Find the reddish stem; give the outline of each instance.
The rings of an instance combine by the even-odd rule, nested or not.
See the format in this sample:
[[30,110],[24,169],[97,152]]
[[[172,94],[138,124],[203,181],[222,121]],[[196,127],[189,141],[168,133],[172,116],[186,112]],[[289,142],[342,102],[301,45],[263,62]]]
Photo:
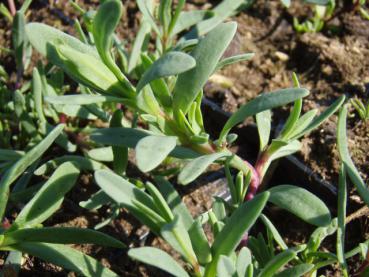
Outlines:
[[59,116],[59,123],[64,124],[67,122],[67,115],[63,113],[62,112]]
[[245,198],[245,201],[248,201],[254,198],[262,182],[263,177],[263,173],[264,167],[266,163],[268,160],[268,156],[264,151],[259,157],[256,162],[254,167],[250,165],[247,161],[245,161],[248,165],[248,167],[252,170],[252,174],[250,184],[248,190],[248,192]]
[[14,0],[8,0],[8,5],[11,15],[14,17],[16,13],[16,8],[14,2]]

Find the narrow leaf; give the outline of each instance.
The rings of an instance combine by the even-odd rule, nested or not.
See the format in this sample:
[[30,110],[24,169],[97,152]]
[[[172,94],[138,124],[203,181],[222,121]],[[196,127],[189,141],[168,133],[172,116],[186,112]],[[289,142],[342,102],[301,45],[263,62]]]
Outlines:
[[369,206],[369,190],[361,177],[352,160],[349,153],[348,146],[346,130],[347,111],[347,107],[345,105],[341,110],[339,115],[337,133],[337,141],[340,157],[345,166],[348,175],[355,186],[359,194],[365,203]]
[[0,218],[2,218],[4,214],[8,198],[10,185],[33,163],[42,156],[42,155],[50,146],[59,135],[62,131],[65,125],[59,125],[53,129],[40,143],[33,148],[13,165],[2,177],[0,181]]
[[225,137],[232,128],[236,125],[244,121],[247,117],[252,116],[263,111],[285,105],[291,102],[293,102],[308,95],[309,91],[305,89],[301,88],[292,88],[288,89],[284,89],[276,91],[266,94],[262,94],[248,103],[243,106],[229,118],[222,130],[220,136],[220,141],[223,141]]
[[263,151],[268,144],[269,142],[271,127],[271,110],[267,110],[256,114],[256,119],[259,137],[260,145],[258,150]]
[[19,214],[14,222],[15,226],[32,227],[43,222],[53,214],[60,206],[64,198],[64,196],[74,185],[79,174],[79,170],[72,164],[67,162],[59,166],[48,180],[35,195],[26,205]]
[[230,154],[225,152],[218,152],[220,153],[216,153],[202,156],[193,160],[187,164],[185,166],[178,176],[178,181],[179,183],[184,185],[188,184],[194,180],[205,171],[208,166],[218,159],[228,156],[230,156]]
[[223,23],[218,25],[215,29],[202,39],[191,53],[196,61],[196,67],[186,72],[179,75],[173,93],[173,98],[174,112],[178,115],[180,110],[185,114],[187,113],[192,103],[205,84],[209,77],[213,72],[219,60],[231,41],[236,31],[237,25],[233,22],[228,23]]
[[126,246],[119,241],[103,233],[88,229],[77,228],[71,227],[45,227],[43,228],[26,228],[6,233],[3,241],[3,245],[9,246],[15,244],[21,244],[25,242],[39,242],[61,244],[94,244],[98,245],[112,247],[123,248]]
[[105,267],[93,258],[67,246],[43,243],[29,242],[24,243],[11,246],[12,249],[27,253],[33,256],[35,256],[45,261],[62,267],[73,271],[84,276],[91,277],[99,276],[104,277],[110,277],[112,276],[117,277],[118,275],[113,272],[109,269]]
[[128,255],[133,259],[137,260],[141,262],[161,269],[177,277],[190,277],[187,273],[172,257],[163,251],[159,249],[152,247],[142,247],[140,248],[136,248],[128,250]]
[[277,255],[267,263],[267,264],[261,271],[257,276],[260,277],[272,277],[276,274],[278,270],[290,261],[296,257],[296,252],[291,250],[286,250]]

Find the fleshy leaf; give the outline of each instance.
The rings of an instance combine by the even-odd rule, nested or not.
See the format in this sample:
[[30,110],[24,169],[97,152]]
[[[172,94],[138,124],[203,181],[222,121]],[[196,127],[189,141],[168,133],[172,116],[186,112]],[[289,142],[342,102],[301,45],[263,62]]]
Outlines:
[[331,221],[331,217],[330,212],[328,208],[323,201],[313,194],[305,189],[299,187],[288,185],[280,185],[270,189],[270,196],[269,201],[278,206],[294,214],[298,217],[307,222],[313,225],[320,226],[324,226],[328,225]]

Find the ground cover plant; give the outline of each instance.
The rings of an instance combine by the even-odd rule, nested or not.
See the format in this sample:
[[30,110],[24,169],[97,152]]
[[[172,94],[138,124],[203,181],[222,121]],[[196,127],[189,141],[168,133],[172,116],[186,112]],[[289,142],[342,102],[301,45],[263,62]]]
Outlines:
[[[102,1],[97,11],[87,11],[73,2],[73,6],[82,14],[83,22],[75,21],[78,38],[41,23],[25,23],[24,19],[16,21],[15,28],[24,40],[13,45],[28,45],[18,52],[15,90],[3,87],[7,126],[18,126],[17,132],[5,127],[1,162],[0,213],[3,219],[0,250],[9,251],[6,270],[18,270],[22,262],[22,251],[83,275],[91,276],[116,274],[85,254],[59,244],[92,243],[110,247],[125,248],[124,244],[102,233],[88,229],[57,227],[43,227],[39,225],[59,208],[65,195],[72,187],[80,171],[92,172],[99,191],[77,204],[86,209],[95,210],[107,207],[111,214],[94,228],[99,229],[113,222],[123,212],[127,211],[173,248],[181,257],[175,259],[163,251],[149,246],[129,249],[127,258],[155,266],[176,276],[317,276],[323,268],[336,263],[344,276],[356,273],[366,275],[367,241],[345,250],[345,223],[347,199],[346,176],[351,180],[365,205],[369,204],[367,187],[351,160],[347,147],[345,95],[340,96],[327,108],[319,114],[317,109],[304,110],[304,98],[309,96],[309,90],[301,85],[296,74],[292,74],[290,88],[263,93],[239,108],[227,121],[218,136],[212,136],[205,127],[201,106],[207,81],[216,72],[253,57],[253,53],[224,56],[237,31],[237,23],[225,20],[251,4],[244,1],[223,1],[214,8],[206,11],[182,11],[186,3],[136,1],[142,16],[138,33],[130,51],[126,49],[122,41],[115,32],[124,11],[119,0]],[[273,162],[299,151],[302,147],[300,140],[340,110],[337,138],[341,161],[337,214],[335,219],[325,203],[309,191],[293,184],[280,184],[271,188],[263,186]],[[174,188],[190,184],[197,179],[215,162],[223,168],[231,201],[214,196],[212,208],[204,213],[192,216]],[[266,206],[284,210],[316,228],[306,242],[293,245],[285,242],[271,218],[265,214]],[[232,150],[238,142],[232,129],[254,116],[259,136],[259,152],[255,162],[248,161]],[[29,85],[21,80],[25,67],[24,59],[30,45],[48,61],[47,65],[38,64],[32,71],[32,81]],[[272,110],[279,107],[291,109],[282,127],[275,133],[272,126]],[[43,155],[54,141],[60,148],[57,158],[42,159]],[[354,256],[360,256],[364,263],[358,271],[350,269],[346,260]],[[324,239],[336,233],[336,249],[326,250],[322,245]],[[52,171],[51,177],[44,183],[30,185],[30,179],[47,175]],[[142,173],[132,174],[126,167],[132,161]],[[84,141],[70,142],[71,133],[84,137]],[[9,215],[11,209],[20,210],[17,216]],[[64,74],[74,81],[66,86]],[[59,122],[69,122],[68,129],[61,125],[54,126]],[[255,225],[259,218],[262,228]],[[169,177],[176,185],[168,183]],[[21,209],[21,203],[28,203]]]

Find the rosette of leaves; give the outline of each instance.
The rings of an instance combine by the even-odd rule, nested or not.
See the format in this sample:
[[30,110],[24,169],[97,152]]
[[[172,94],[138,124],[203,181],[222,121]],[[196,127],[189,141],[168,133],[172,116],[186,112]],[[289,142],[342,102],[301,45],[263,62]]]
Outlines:
[[[250,58],[249,54],[223,58],[224,53],[235,35],[237,27],[235,22],[219,23],[195,41],[186,39],[186,34],[177,44],[162,51],[140,53],[141,61],[135,72],[139,80],[136,86],[130,81],[131,77],[116,62],[113,50],[117,50],[115,30],[118,26],[122,11],[121,2],[114,0],[110,0],[103,3],[89,23],[88,30],[94,39],[94,46],[84,39],[80,40],[48,26],[37,23],[28,24],[26,29],[32,45],[53,64],[59,67],[86,89],[81,94],[44,97],[49,104],[65,107],[73,105],[85,106],[94,104],[101,114],[107,114],[110,110],[114,111],[113,116],[107,118],[111,127],[94,130],[89,137],[99,148],[88,151],[88,156],[98,162],[113,162],[113,171],[124,177],[128,158],[128,149],[135,149],[137,167],[144,172],[155,170],[168,156],[181,160],[188,160],[178,176],[178,183],[187,185],[204,172],[209,165],[215,162],[237,169],[250,179],[249,189],[245,199],[251,200],[255,195],[271,162],[281,157],[294,153],[300,149],[299,138],[316,128],[339,108],[344,99],[342,97],[317,117],[315,109],[301,116],[302,98],[309,94],[308,90],[299,87],[296,81],[295,87],[262,94],[243,106],[229,118],[217,139],[211,139],[204,127],[201,106],[203,95],[202,90],[208,79],[215,71],[239,61]],[[231,152],[229,148],[235,140],[235,135],[230,133],[232,128],[251,116],[256,116],[260,137],[260,152],[258,161],[253,165]],[[294,106],[284,128],[279,136],[270,142],[271,124],[271,109],[289,104],[293,102]],[[87,208],[95,209],[112,200],[103,191],[99,191],[89,200],[80,204]],[[136,120],[131,123],[124,122],[122,110],[113,110],[116,103],[123,105],[134,112]],[[83,163],[74,163],[95,171],[101,165],[84,160]],[[112,219],[119,213],[119,205],[112,203]],[[81,159],[76,157],[61,157],[57,162]],[[144,10],[141,6],[141,10],[147,20],[149,9]],[[178,47],[184,43],[192,43],[190,48]],[[237,204],[242,203],[242,199],[238,197]]]

